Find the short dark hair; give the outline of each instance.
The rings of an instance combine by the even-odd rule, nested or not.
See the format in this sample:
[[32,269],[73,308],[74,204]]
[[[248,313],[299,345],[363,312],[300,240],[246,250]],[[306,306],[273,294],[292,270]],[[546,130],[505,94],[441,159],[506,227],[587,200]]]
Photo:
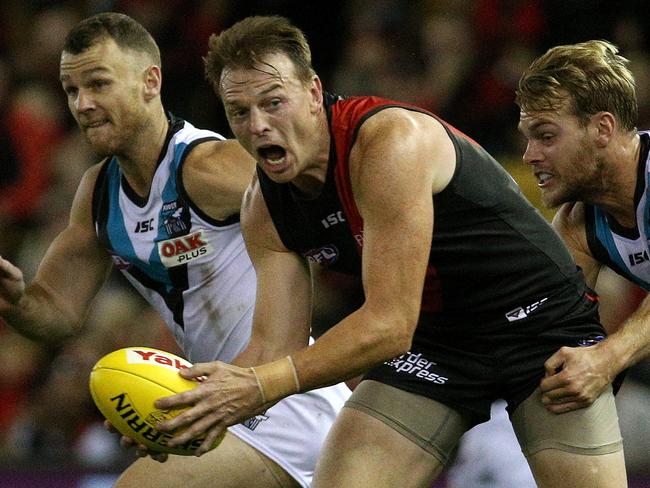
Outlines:
[[161,65],[160,49],[149,32],[139,23],[127,15],[114,12],[104,12],[87,18],[78,23],[68,34],[65,40],[63,51],[73,54],[79,54],[103,39],[110,38],[121,48],[147,54],[154,64]]
[[556,46],[550,49],[543,55],[536,59],[524,73],[519,81],[516,93],[516,102],[523,111],[531,113],[558,109],[565,100],[569,100],[574,114],[585,125],[591,116],[600,111],[607,111],[617,116],[624,130],[634,130],[638,115],[638,104],[636,96],[634,76],[628,68],[629,60],[619,54],[618,46],[603,40],[592,40],[576,44]]
[[244,19],[218,34],[211,35],[209,39],[209,49],[204,61],[206,79],[211,83],[213,87],[218,89],[222,72],[225,67],[253,68],[265,55],[279,53],[287,55],[293,63],[298,79],[305,83],[310,82],[315,73],[312,67],[311,51],[304,33],[286,18],[281,16],[252,16]]

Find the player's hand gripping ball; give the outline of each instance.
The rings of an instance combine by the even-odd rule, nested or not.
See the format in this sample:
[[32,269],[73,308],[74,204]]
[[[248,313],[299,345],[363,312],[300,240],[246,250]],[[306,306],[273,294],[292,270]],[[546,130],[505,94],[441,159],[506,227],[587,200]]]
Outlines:
[[[166,443],[173,435],[157,430],[157,425],[160,421],[170,419],[182,413],[185,409],[160,410],[154,406],[154,402],[159,398],[189,390],[197,386],[198,382],[187,380],[179,375],[179,370],[191,366],[190,362],[171,353],[147,347],[129,347],[109,353],[97,362],[90,373],[90,392],[97,407],[106,418],[122,435],[132,438],[152,451],[183,455],[193,455],[205,437],[195,438],[184,444],[171,449]],[[222,434],[211,447],[216,447],[223,438]]]

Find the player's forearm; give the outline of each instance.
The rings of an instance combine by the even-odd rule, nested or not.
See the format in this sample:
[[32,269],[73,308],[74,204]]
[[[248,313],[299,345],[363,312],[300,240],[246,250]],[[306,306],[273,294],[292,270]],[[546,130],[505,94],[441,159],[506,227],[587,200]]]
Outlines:
[[647,298],[619,329],[617,332],[608,337],[602,345],[607,350],[615,368],[619,372],[639,362],[650,354],[650,305]]
[[21,334],[28,338],[41,343],[55,344],[71,336],[79,329],[81,322],[81,317],[74,314],[69,306],[48,291],[46,287],[34,283],[28,287],[16,305],[3,313],[3,317],[8,324]]
[[361,335],[354,330],[360,325],[343,328],[333,328],[325,334],[311,347],[298,352],[294,357],[302,390],[308,390],[333,384],[350,379],[365,373],[377,365],[406,352],[410,348],[412,336],[398,331],[378,330],[371,334],[365,333]]
[[260,389],[273,392],[265,395],[267,400],[301,391],[306,391],[338,383],[349,379],[364,373],[376,365],[381,363],[407,351],[411,343],[410,327],[392,326],[387,322],[369,328],[362,312],[357,311],[345,319],[322,336],[311,346],[297,352],[289,357],[254,368],[259,379]]
[[240,367],[247,367],[259,365],[273,361],[277,359],[285,357],[304,347],[308,344],[308,338],[306,331],[304,340],[297,339],[295,336],[285,340],[277,340],[276,336],[273,341],[253,333],[247,347],[230,363]]

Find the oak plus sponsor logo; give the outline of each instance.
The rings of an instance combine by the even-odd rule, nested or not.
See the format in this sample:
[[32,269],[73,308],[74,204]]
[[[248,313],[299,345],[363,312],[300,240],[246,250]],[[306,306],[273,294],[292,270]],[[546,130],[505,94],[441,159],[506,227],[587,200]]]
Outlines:
[[207,239],[204,230],[200,230],[184,236],[168,239],[157,243],[159,255],[162,263],[165,267],[172,267],[184,264],[195,259],[209,254],[213,252],[213,248]]
[[447,377],[439,375],[433,371],[438,364],[428,360],[419,353],[413,353],[409,351],[384,363],[386,365],[395,369],[397,373],[405,374],[440,385],[444,385],[448,381]]
[[540,300],[529,305],[525,307],[518,307],[510,311],[505,314],[506,319],[510,322],[512,322],[527,318],[530,314],[538,308],[545,302],[549,299],[548,298],[544,298]]

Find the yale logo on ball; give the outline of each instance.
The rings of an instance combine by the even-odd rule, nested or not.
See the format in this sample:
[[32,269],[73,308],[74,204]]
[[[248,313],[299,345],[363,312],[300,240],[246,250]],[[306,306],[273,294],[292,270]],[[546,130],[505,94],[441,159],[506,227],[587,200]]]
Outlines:
[[[161,421],[172,418],[182,413],[185,409],[159,410],[154,405],[155,400],[191,389],[197,386],[196,382],[185,379],[178,374],[180,369],[190,367],[191,363],[171,353],[147,347],[128,347],[110,353],[100,359],[93,368],[90,375],[90,391],[95,404],[104,416],[122,435],[132,438],[152,451],[184,455],[193,455],[205,437],[199,437],[174,448],[167,447],[167,442],[173,435],[157,430],[157,424]],[[220,435],[211,448],[216,447],[224,437]]]

